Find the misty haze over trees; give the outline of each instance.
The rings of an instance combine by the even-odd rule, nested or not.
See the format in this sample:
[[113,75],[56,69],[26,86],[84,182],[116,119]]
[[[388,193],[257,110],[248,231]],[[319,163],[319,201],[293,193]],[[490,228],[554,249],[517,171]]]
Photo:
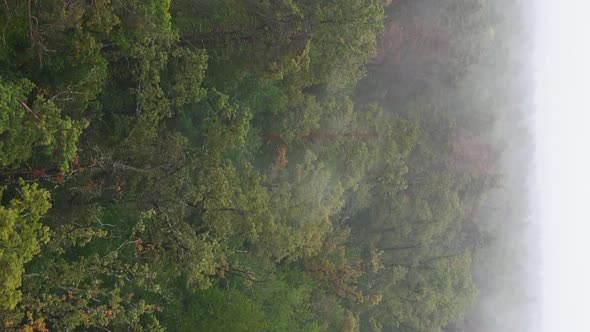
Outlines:
[[491,0],[76,0],[5,0],[0,7],[0,329],[7,331],[496,331],[537,331],[535,261],[536,226],[529,221],[527,182],[532,145],[527,127],[530,102],[528,56],[531,47],[523,1]]

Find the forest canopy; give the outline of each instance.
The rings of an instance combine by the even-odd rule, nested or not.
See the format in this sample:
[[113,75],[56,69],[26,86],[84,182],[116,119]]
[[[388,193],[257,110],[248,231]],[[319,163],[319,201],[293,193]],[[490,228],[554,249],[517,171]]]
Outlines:
[[[461,0],[167,0],[27,1],[7,0],[0,4],[0,330],[18,331],[521,331],[487,316],[479,299],[498,295],[493,289],[511,289],[500,275],[511,269],[497,240],[506,227],[497,211],[511,211],[510,220],[519,218],[520,208],[489,208],[503,203],[505,147],[497,134],[499,125],[521,118],[527,103],[506,82],[519,86],[519,59],[510,52],[512,43],[527,33],[518,31],[520,8],[511,1]],[[511,195],[520,195],[522,187],[510,187]]]

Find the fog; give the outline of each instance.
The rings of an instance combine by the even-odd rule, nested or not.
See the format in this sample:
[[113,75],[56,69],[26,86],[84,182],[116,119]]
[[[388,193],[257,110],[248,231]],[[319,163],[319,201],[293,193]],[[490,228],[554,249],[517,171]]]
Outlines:
[[535,107],[536,111],[535,132],[536,151],[535,158],[535,186],[536,196],[535,217],[541,221],[543,229],[542,238],[543,267],[542,272],[542,290],[543,302],[542,311],[543,331],[587,331],[587,299],[590,294],[590,270],[587,254],[590,250],[588,238],[588,218],[585,212],[590,191],[588,186],[590,182],[588,148],[590,137],[587,126],[590,115],[588,111],[588,93],[590,66],[587,61],[590,56],[590,46],[586,35],[590,28],[590,23],[585,14],[590,8],[587,1],[554,2],[545,0],[538,3],[537,7],[535,65]]
[[[434,94],[448,104],[449,112],[455,114],[460,131],[472,132],[471,139],[477,137],[487,142],[498,152],[498,160],[488,162],[498,175],[499,182],[483,194],[476,213],[472,218],[484,240],[475,252],[472,273],[479,292],[474,303],[467,312],[463,320],[447,327],[449,331],[459,330],[469,332],[525,331],[536,332],[542,330],[541,307],[542,290],[547,288],[541,284],[542,255],[541,244],[540,193],[548,189],[539,189],[535,165],[544,165],[539,160],[539,150],[557,134],[555,124],[560,122],[561,113],[552,109],[553,118],[545,120],[552,127],[540,134],[536,125],[540,118],[535,112],[543,112],[551,108],[547,106],[537,111],[540,86],[535,95],[535,86],[539,84],[535,47],[540,39],[549,44],[542,32],[536,31],[535,24],[540,22],[535,14],[535,3],[531,1],[495,1],[491,2],[477,2],[484,19],[476,15],[471,18],[471,29],[482,28],[486,33],[479,34],[473,31],[465,36],[457,35],[455,39],[477,38],[481,44],[476,49],[476,59],[467,66],[456,89],[451,88],[439,66],[453,56],[436,49],[412,48],[403,53],[383,57],[383,65],[368,73],[368,80],[384,77],[376,86],[387,85],[382,81],[402,83],[390,83],[383,99],[385,107],[397,111],[406,102],[418,99],[415,90],[422,89],[422,95]],[[445,2],[415,1],[412,6],[400,1],[395,7],[399,12],[391,11],[393,19],[384,34],[392,39],[400,34],[395,24],[402,24],[404,29],[423,21],[436,22],[441,19],[440,14]],[[473,50],[461,43],[461,53]],[[565,331],[569,329],[547,328],[546,331]],[[559,160],[549,153],[542,158]],[[362,96],[371,95],[361,86]],[[384,44],[393,47],[399,47],[397,43]],[[561,81],[550,84],[565,86]],[[441,127],[441,123],[436,123],[431,128]],[[569,196],[553,192],[565,198]],[[428,58],[439,55],[439,59]]]

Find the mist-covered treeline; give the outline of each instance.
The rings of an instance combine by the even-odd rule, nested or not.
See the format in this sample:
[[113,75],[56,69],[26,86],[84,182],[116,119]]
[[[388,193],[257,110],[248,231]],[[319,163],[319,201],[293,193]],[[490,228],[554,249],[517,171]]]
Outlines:
[[529,307],[533,290],[525,263],[524,234],[531,234],[526,223],[526,153],[530,148],[525,122],[528,107],[525,57],[527,35],[523,8],[511,1],[457,0],[242,0],[168,0],[26,1],[6,0],[0,8],[0,327],[7,331],[521,331],[532,320]]
[[[529,175],[532,171],[533,148],[529,128],[532,122],[531,55],[533,48],[531,34],[532,23],[528,13],[532,11],[532,3],[525,1],[479,1],[449,2],[449,8],[461,8],[466,11],[452,15],[455,20],[464,17],[453,31],[444,15],[443,2],[401,1],[387,9],[388,17],[384,32],[378,36],[380,47],[375,61],[369,65],[368,77],[361,82],[357,91],[357,99],[367,102],[378,101],[386,111],[402,114],[409,118],[417,116],[416,107],[429,113],[418,120],[428,135],[441,131],[448,122],[447,138],[435,139],[440,145],[433,149],[438,158],[452,158],[447,167],[457,182],[464,176],[472,181],[466,187],[469,191],[461,196],[464,222],[462,232],[475,232],[476,244],[473,249],[472,278],[478,290],[476,299],[468,310],[465,318],[448,326],[448,331],[538,331],[540,319],[538,310],[539,230],[529,212]],[[420,166],[409,167],[415,169],[424,165],[424,158],[419,158]],[[417,152],[423,143],[413,149]],[[419,102],[426,106],[415,106]]]

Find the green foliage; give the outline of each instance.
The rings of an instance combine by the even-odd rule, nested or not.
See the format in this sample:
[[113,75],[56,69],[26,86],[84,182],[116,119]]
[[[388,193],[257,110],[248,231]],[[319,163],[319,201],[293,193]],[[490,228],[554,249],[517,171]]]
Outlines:
[[[490,100],[458,84],[490,42],[488,6],[480,1],[445,1],[415,17],[389,12],[407,7],[404,0],[391,7],[385,0],[187,1],[136,0],[52,1],[7,1],[0,10],[4,22],[0,42],[0,184],[6,187],[0,206],[0,268],[0,321],[8,330],[215,331],[354,331],[362,330],[437,331],[460,319],[477,292],[471,279],[471,256],[480,239],[473,219],[481,197],[496,180],[495,167],[487,167],[495,157],[485,135],[490,104],[476,114],[467,111]],[[383,50],[384,24],[412,24],[421,33],[429,15],[437,15],[434,36],[413,35],[397,43],[399,58]],[[443,36],[448,39],[438,53],[431,50]]]
[[24,79],[16,83],[0,82],[0,134],[2,138],[0,142],[0,166],[18,166],[30,159],[36,149],[40,149],[51,160],[55,160],[60,167],[67,168],[69,163],[73,158],[77,150],[77,142],[82,131],[87,125],[87,121],[76,121],[66,116],[62,117],[62,112],[52,100],[48,100],[39,95],[34,99],[34,103],[29,106],[27,105],[28,97],[34,87],[32,83]]
[[24,264],[30,261],[41,249],[41,245],[49,240],[49,228],[40,222],[42,216],[47,212],[51,205],[49,201],[49,193],[45,190],[38,188],[37,184],[28,185],[21,181],[18,196],[10,200],[6,206],[0,206],[0,266],[3,272],[0,278],[0,309],[13,309],[21,299],[22,295],[20,289],[24,270]]
[[204,81],[204,77],[207,60],[207,56],[205,50],[199,50],[193,51],[187,48],[177,48],[172,53],[172,60],[169,64],[170,68],[166,71],[172,80],[168,89],[172,95],[172,100],[174,107],[179,108],[187,104],[197,102],[205,95],[206,91],[201,87],[201,83]]
[[199,293],[182,296],[182,301],[177,302],[178,307],[171,310],[175,316],[171,317],[164,321],[173,326],[179,331],[190,331],[194,330],[205,331],[261,331],[265,329],[266,325],[263,312],[260,307],[243,293],[236,289],[225,290],[218,288],[212,288]]
[[238,287],[216,287],[201,291],[195,292],[188,291],[177,295],[168,314],[163,314],[163,323],[173,327],[179,331],[206,330],[211,331],[319,331],[325,330],[318,323],[312,309],[312,285],[308,283],[295,283],[273,275],[268,279],[252,285],[246,288]]
[[310,53],[312,82],[326,84],[329,90],[337,91],[341,89],[354,87],[355,82],[362,78],[364,74],[364,64],[370,61],[376,54],[376,44],[375,35],[382,30],[386,1],[380,0],[363,1],[357,0],[346,0],[341,2],[319,1],[309,7],[309,15],[313,15],[314,23],[319,26],[318,32],[314,34]]

